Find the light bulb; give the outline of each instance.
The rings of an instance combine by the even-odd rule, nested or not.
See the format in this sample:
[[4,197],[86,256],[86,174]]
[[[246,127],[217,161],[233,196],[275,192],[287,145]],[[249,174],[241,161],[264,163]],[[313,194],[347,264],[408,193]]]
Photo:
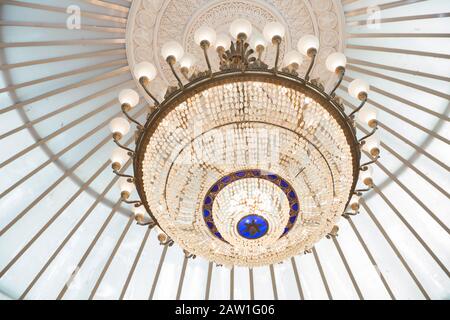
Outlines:
[[110,130],[117,139],[115,140],[120,140],[122,137],[128,133],[130,129],[130,124],[125,118],[119,117],[112,119],[109,125]]
[[285,55],[284,62],[286,66],[293,65],[297,68],[303,63],[303,57],[298,51],[294,50],[293,50],[291,51],[290,51]]
[[272,43],[274,39],[275,38],[282,39],[285,35],[285,28],[281,23],[277,22],[270,22],[264,27],[263,32],[265,38],[268,42]]
[[218,35],[216,39],[215,46],[218,49],[222,49],[226,50],[230,47],[231,43],[231,39],[227,34],[223,33],[222,33]]
[[111,160],[113,169],[117,171],[121,169],[121,168],[126,162],[129,158],[128,151],[119,147],[118,147],[114,149],[111,155]]
[[135,187],[133,183],[129,182],[128,183],[128,178],[124,177],[120,177],[118,182],[119,188],[121,192],[121,197],[125,199],[128,199],[130,195],[133,191]]
[[157,238],[161,244],[162,243],[163,243],[167,241],[167,235],[161,230],[159,226],[155,226],[155,229],[157,234]]
[[195,58],[192,54],[186,53],[180,61],[180,66],[181,68],[185,68],[190,69],[195,63]]
[[371,154],[372,157],[378,157],[380,153],[380,140],[377,134],[375,134],[366,139],[364,144],[363,149]]
[[174,62],[178,61],[182,58],[184,54],[184,50],[182,46],[178,42],[174,41],[170,41],[163,45],[161,49],[161,53],[164,59],[168,59],[172,57],[176,60]]
[[297,47],[298,51],[302,53],[302,54],[306,56],[310,56],[314,49],[317,52],[319,49],[320,44],[319,40],[316,36],[312,35],[304,35],[299,41]]
[[329,55],[326,61],[326,65],[327,69],[331,72],[337,72],[340,68],[345,68],[347,63],[347,59],[345,55],[339,52],[336,52]]
[[361,171],[361,175],[360,178],[361,180],[366,186],[371,187],[373,186],[373,168],[370,166],[368,166],[366,171]]
[[133,206],[133,211],[135,219],[138,223],[143,223],[145,218],[146,211],[143,205],[139,206],[140,207]]
[[255,50],[256,51],[260,45],[262,48],[266,48],[267,44],[266,40],[265,39],[260,33],[255,31],[250,39],[250,41],[249,43],[251,48]]
[[365,107],[361,109],[358,113],[358,117],[361,122],[367,124],[369,127],[374,128],[377,126],[377,110],[370,106],[365,106]]
[[231,35],[235,38],[237,39],[240,35],[244,35],[248,38],[251,36],[253,28],[251,24],[248,20],[244,19],[237,19],[232,22],[232,23],[229,30]]
[[157,75],[157,71],[155,66],[152,63],[148,62],[143,62],[136,64],[134,68],[134,74],[137,80],[138,79],[145,78],[151,81],[155,79]]
[[360,79],[355,79],[349,84],[348,89],[349,94],[353,97],[360,100],[364,100],[367,96],[369,92],[370,88],[369,84],[365,81]]
[[131,89],[124,89],[119,93],[119,97],[118,98],[121,105],[127,105],[132,108],[136,106],[139,102],[140,98],[138,93],[135,91]]
[[354,211],[356,211],[358,210],[360,206],[359,201],[360,203],[360,196],[356,195],[353,195],[351,199],[349,204],[351,209]]
[[201,45],[202,43],[203,42],[207,42],[212,47],[215,43],[216,39],[217,36],[215,30],[210,27],[206,26],[202,26],[197,30],[196,31],[194,35],[194,40],[196,44]]

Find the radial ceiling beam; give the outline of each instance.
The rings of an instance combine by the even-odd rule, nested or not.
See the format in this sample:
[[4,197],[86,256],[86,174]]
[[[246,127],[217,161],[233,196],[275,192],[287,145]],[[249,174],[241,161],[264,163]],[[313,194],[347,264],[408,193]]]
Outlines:
[[363,294],[362,293],[355,278],[351,269],[344,254],[340,245],[336,237],[331,237],[334,244],[337,250],[346,270],[350,278],[354,288],[360,300],[364,300]]
[[396,300],[396,299],[389,285],[384,276],[382,271],[378,268],[378,265],[374,257],[370,251],[367,245],[363,239],[359,231],[353,222],[351,217],[350,216],[347,220],[363,248],[367,256],[371,262],[375,269],[377,273],[387,292],[392,300]]
[[448,54],[444,54],[424,51],[420,51],[404,49],[394,48],[382,47],[376,46],[358,45],[348,44],[346,49],[351,49],[367,51],[382,52],[393,53],[397,54],[414,55],[419,56],[436,58],[445,59],[450,59],[450,55]]
[[93,300],[110,266],[120,247],[132,224],[134,220],[134,218],[132,214],[131,214],[126,225],[117,241],[115,246],[108,259],[102,270],[102,271],[93,288],[88,299]]
[[430,297],[422,285],[419,281],[414,273],[401,254],[378,220],[365,202],[362,198],[361,203],[363,207],[384,237],[400,261],[411,277],[425,298],[429,301]]
[[333,300],[333,299],[327,280],[324,271],[320,262],[320,261],[319,257],[315,248],[312,248],[312,251],[321,277],[323,283],[329,300]]
[[[61,13],[67,16],[67,7],[58,7],[40,4],[19,1],[7,0],[0,0],[0,4],[27,8],[52,12]],[[80,10],[81,17],[93,19],[110,23],[118,24],[126,27],[127,18],[110,15],[94,13],[86,10]]]
[[57,300],[62,300],[65,295],[71,284],[75,278],[78,274],[90,254],[97,243],[99,239],[122,204],[122,200],[120,198],[106,219],[87,249],[78,263],[71,273],[71,275],[57,296]]
[[[34,28],[57,29],[67,30],[67,23],[59,23],[37,22],[15,21],[10,21],[0,20],[0,26],[5,27],[19,27]],[[90,31],[98,33],[98,32],[109,33],[115,33],[126,34],[126,28],[113,27],[109,27],[105,26],[105,27],[93,25],[83,24],[82,27],[83,31]]]
[[[88,219],[99,203],[101,203],[107,194],[111,189],[117,182],[119,177],[118,176],[114,176],[111,181],[102,192],[99,197],[97,197],[93,203],[77,223],[67,235],[37,274],[35,276],[22,294],[19,299],[25,299],[28,294],[32,289],[37,282],[45,272],[54,260],[64,248],[70,240],[75,234],[86,220]],[[128,161],[123,167],[122,172],[124,172],[130,165],[132,161]]]
[[161,254],[159,264],[155,275],[154,278],[151,290],[149,296],[148,300],[153,300],[154,294],[156,290],[156,287],[158,283],[159,278],[165,259],[169,246],[167,245],[165,245],[163,250]]
[[207,279],[205,291],[205,300],[209,300],[211,287],[212,274],[213,270],[213,262],[209,262],[208,268]]
[[51,97],[58,94],[64,93],[68,91],[92,84],[97,83],[103,80],[111,79],[120,75],[128,74],[129,70],[129,66],[117,69],[110,72],[107,72],[99,76],[94,77],[78,82],[56,89],[26,100],[12,105],[6,108],[0,109],[0,115],[7,112],[21,108],[25,106]]
[[185,256],[184,256],[182,268],[180,275],[178,287],[176,296],[176,300],[180,300],[182,292],[183,286],[184,281],[187,267],[188,261],[189,263],[189,258],[188,258]]
[[114,67],[124,67],[128,65],[126,58],[121,60],[116,60],[110,61],[103,63],[98,63],[77,69],[61,73],[53,74],[53,75],[29,81],[8,86],[0,89],[0,93],[11,91],[43,83],[77,75],[85,73],[94,71],[100,69]]
[[74,54],[42,59],[25,61],[16,63],[8,64],[4,64],[0,65],[0,71],[26,67],[39,65],[44,64],[49,64],[59,62],[74,60],[78,60],[87,58],[107,56],[120,56],[121,58],[125,57],[126,51],[123,47],[119,49],[111,49],[78,53]]
[[[387,18],[381,18],[376,21],[377,24],[394,23],[398,22],[413,21],[428,19],[437,19],[450,17],[450,13],[436,13],[434,14],[428,14],[420,15],[406,16]],[[363,20],[351,21],[347,21],[346,23],[348,27],[357,26],[362,26],[374,24],[372,20],[365,19]]]
[[395,214],[399,218],[403,224],[411,233],[422,246],[426,251],[438,265],[446,275],[450,278],[450,274],[448,270],[442,262],[433,251],[426,243],[423,239],[404,217],[400,212],[378,187],[374,186],[374,190]]
[[293,270],[299,294],[301,300],[305,300],[305,299],[301,283],[297,266],[295,259],[295,257],[291,257],[291,263]]
[[[400,1],[395,1],[382,4],[380,4],[376,6],[377,10],[381,11],[399,7],[413,4],[425,1],[428,1],[426,0],[398,0]],[[365,8],[353,9],[355,10],[345,11],[344,13],[347,18],[350,17],[363,15],[368,14],[369,10],[372,7],[363,7]]]

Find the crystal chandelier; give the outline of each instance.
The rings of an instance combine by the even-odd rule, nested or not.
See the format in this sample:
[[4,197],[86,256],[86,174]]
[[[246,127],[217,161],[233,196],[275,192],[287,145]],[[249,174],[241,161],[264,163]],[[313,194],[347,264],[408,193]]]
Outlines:
[[[159,243],[170,246],[176,243],[183,248],[187,257],[201,256],[220,265],[256,266],[277,263],[299,253],[309,252],[316,242],[323,238],[337,235],[337,223],[341,216],[347,217],[358,213],[360,197],[373,186],[371,165],[379,158],[379,142],[376,135],[377,126],[376,113],[364,107],[368,97],[369,85],[360,79],[351,82],[348,89],[351,96],[361,101],[360,106],[347,115],[341,100],[335,93],[344,78],[347,57],[340,53],[331,53],[326,62],[327,68],[338,75],[337,83],[329,94],[319,80],[309,79],[320,47],[316,36],[306,35],[299,40],[297,49],[284,54],[284,66],[280,67],[280,48],[286,29],[278,22],[268,23],[260,35],[247,20],[237,19],[229,27],[231,37],[226,34],[218,34],[206,25],[195,32],[195,41],[202,49],[208,69],[198,71],[192,55],[184,53],[183,47],[176,42],[166,43],[160,50],[179,85],[168,88],[163,101],[149,91],[149,84],[158,76],[154,64],[145,61],[135,66],[134,75],[156,106],[147,116],[147,122],[143,125],[130,116],[128,112],[140,102],[138,93],[129,89],[121,91],[119,98],[125,118],[114,118],[110,126],[117,147],[111,157],[113,172],[120,176],[119,183],[122,200],[132,206],[137,223],[157,228]],[[119,142],[130,131],[130,121],[136,125],[134,151]],[[358,139],[355,124],[355,114],[372,129],[370,134]],[[269,42],[276,48],[275,62],[271,67],[262,59]],[[219,60],[218,71],[213,71],[208,50],[215,46]],[[305,57],[310,59],[309,68],[303,78],[297,73]],[[134,175],[123,174],[124,165],[131,157]],[[361,150],[369,154],[370,162],[361,164]],[[130,200],[135,189],[139,200]]]

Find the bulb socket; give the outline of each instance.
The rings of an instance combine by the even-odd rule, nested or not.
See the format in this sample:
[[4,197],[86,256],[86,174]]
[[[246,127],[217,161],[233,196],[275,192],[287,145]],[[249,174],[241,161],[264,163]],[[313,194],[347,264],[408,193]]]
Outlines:
[[376,128],[378,124],[378,121],[375,119],[370,120],[368,122],[368,126],[371,128]]
[[378,157],[380,154],[380,149],[377,147],[375,147],[370,150],[370,154],[374,157]]
[[146,86],[150,83],[150,81],[148,77],[144,76],[142,76],[139,80],[139,83],[140,81],[141,85]]
[[113,167],[111,168],[115,171],[119,171],[121,168],[121,164],[118,162],[113,162],[111,167]]
[[272,43],[275,45],[277,45],[281,43],[282,41],[282,37],[278,36],[274,36],[272,39]]
[[121,107],[123,112],[129,112],[132,108],[130,104],[125,103],[124,105],[123,103]]
[[144,219],[145,219],[144,215],[141,213],[137,214],[136,213],[135,218],[136,222],[141,223],[141,224],[144,223]]
[[167,241],[167,236],[163,233],[159,233],[157,237],[158,241],[161,243],[163,243]]
[[355,211],[359,210],[360,206],[359,203],[352,203],[354,204],[350,204],[352,205],[350,206],[353,211]]
[[122,191],[121,194],[121,199],[126,200],[130,197],[130,193],[127,191]]
[[373,187],[374,183],[373,184],[373,179],[370,177],[366,178],[363,181],[364,184],[369,187]]
[[360,92],[358,95],[358,99],[361,101],[365,100],[369,97],[368,96],[367,92]]
[[310,48],[309,50],[308,48],[307,55],[308,57],[312,58],[316,56],[317,54],[317,49],[315,48]]
[[113,139],[117,141],[120,141],[123,137],[123,135],[119,132],[114,132],[113,135]]
[[200,42],[200,45],[202,49],[209,49],[210,45],[211,45],[209,41],[205,40],[204,40]]
[[336,68],[335,73],[339,75],[343,74],[345,71],[345,67],[341,66],[340,66]]
[[245,33],[239,33],[237,36],[237,40],[243,42],[247,40],[247,34]]
[[171,65],[174,65],[176,63],[176,59],[175,56],[171,55],[172,56],[168,56],[166,59],[166,62]]

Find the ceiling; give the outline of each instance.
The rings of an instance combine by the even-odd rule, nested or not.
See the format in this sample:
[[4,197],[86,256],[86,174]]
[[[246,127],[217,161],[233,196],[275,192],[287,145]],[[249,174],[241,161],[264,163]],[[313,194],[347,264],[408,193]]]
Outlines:
[[[449,179],[450,21],[450,3],[446,0],[242,0],[218,1],[196,0],[44,0],[13,1],[1,0],[0,8],[0,298],[23,299],[289,299],[450,299]],[[107,123],[119,113],[118,92],[123,88],[138,88],[130,70],[137,61],[150,60],[158,66],[159,76],[152,89],[160,92],[173,80],[157,49],[168,39],[179,40],[192,54],[202,54],[192,44],[192,32],[205,20],[221,31],[236,17],[246,17],[256,26],[268,20],[282,21],[290,30],[283,51],[290,50],[301,35],[312,32],[320,37],[322,45],[315,75],[330,85],[335,79],[322,67],[327,55],[335,51],[344,51],[349,61],[346,77],[339,92],[349,111],[358,103],[346,93],[348,82],[361,77],[372,85],[368,105],[378,111],[382,158],[374,167],[376,187],[364,198],[360,215],[340,221],[338,238],[321,240],[310,254],[297,256],[281,264],[251,269],[218,267],[200,258],[186,260],[180,247],[160,247],[154,232],[135,224],[129,208],[120,203],[116,177],[111,173],[109,157],[113,146]],[[81,11],[81,29],[67,29],[68,9]],[[135,113],[143,122],[149,107],[144,92]]]

